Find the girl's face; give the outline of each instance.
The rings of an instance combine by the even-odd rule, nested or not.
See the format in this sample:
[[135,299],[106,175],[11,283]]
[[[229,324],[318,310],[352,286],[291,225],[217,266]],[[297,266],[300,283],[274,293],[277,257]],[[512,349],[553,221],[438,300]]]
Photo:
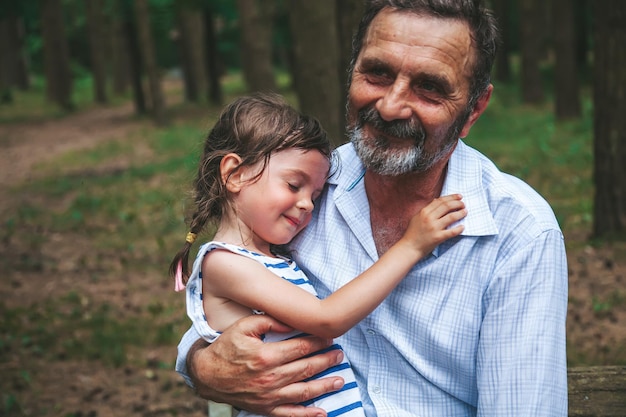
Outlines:
[[[286,149],[272,155],[262,174],[257,181],[245,182],[238,193],[233,197],[243,237],[247,240],[253,239],[247,246],[254,246],[256,250],[269,254],[269,244],[279,245],[287,243],[310,222],[315,200],[322,192],[330,168],[328,159],[317,150]],[[263,165],[259,164],[245,168],[242,173],[243,179],[252,178]]]

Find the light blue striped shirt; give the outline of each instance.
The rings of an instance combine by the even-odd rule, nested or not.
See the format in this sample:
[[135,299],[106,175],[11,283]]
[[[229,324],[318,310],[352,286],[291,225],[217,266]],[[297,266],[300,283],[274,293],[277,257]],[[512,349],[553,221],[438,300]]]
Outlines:
[[[460,141],[450,160],[442,194],[461,193],[468,212],[463,235],[442,244],[429,256],[416,265],[405,279],[374,312],[338,340],[347,352],[354,369],[367,415],[371,417],[432,416],[567,416],[567,385],[565,331],[567,304],[567,264],[562,233],[548,204],[525,183],[500,171],[485,157]],[[350,144],[338,149],[341,165],[315,209],[314,219],[293,244],[295,260],[306,272],[322,299],[374,263],[378,258],[369,221],[369,207],[362,179],[363,167]],[[177,369],[184,374],[184,358],[189,347],[197,338],[190,330],[180,343]]]

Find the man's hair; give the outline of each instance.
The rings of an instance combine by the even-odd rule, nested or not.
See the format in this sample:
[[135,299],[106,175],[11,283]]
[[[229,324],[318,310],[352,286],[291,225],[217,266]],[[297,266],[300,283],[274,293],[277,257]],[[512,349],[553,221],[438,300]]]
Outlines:
[[367,0],[366,9],[353,40],[351,61],[349,71],[349,85],[351,81],[355,65],[363,46],[364,39],[371,23],[381,10],[386,8],[413,13],[419,16],[430,16],[438,18],[459,20],[468,23],[474,51],[472,76],[470,82],[470,98],[469,103],[471,107],[485,91],[491,83],[491,70],[495,59],[499,37],[496,19],[491,11],[486,8],[481,0]]

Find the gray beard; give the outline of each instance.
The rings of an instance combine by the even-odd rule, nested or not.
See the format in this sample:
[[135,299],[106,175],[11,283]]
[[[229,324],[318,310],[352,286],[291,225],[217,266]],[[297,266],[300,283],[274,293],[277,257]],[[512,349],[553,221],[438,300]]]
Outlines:
[[[449,155],[456,144],[460,130],[465,123],[469,114],[460,116],[450,127],[446,133],[447,139],[442,148],[437,150],[433,153],[426,153],[423,148],[427,139],[426,133],[421,125],[416,119],[387,122],[381,119],[377,112],[373,109],[359,111],[358,120],[354,127],[349,130],[350,139],[359,157],[366,168],[375,173],[386,176],[396,176],[409,173],[423,173]],[[395,137],[413,140],[414,145],[401,148],[394,148],[388,139],[384,136],[364,138],[363,133],[363,127],[365,123],[369,123],[382,132]]]

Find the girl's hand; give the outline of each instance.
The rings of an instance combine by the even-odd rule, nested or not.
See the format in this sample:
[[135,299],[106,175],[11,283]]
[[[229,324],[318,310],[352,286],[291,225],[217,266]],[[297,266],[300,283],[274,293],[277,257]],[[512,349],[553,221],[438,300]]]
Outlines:
[[463,225],[458,225],[452,228],[448,228],[449,226],[463,218],[467,215],[467,211],[463,202],[461,194],[454,194],[437,198],[430,203],[411,219],[406,232],[402,239],[407,243],[413,246],[418,252],[420,258],[431,252],[435,247],[446,240],[459,235],[464,229]]

